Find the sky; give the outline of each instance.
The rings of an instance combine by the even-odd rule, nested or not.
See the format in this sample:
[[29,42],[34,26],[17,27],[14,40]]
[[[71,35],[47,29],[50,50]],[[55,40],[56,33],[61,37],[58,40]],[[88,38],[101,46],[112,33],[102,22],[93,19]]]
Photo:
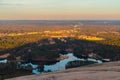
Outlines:
[[120,0],[0,0],[0,20],[120,20]]

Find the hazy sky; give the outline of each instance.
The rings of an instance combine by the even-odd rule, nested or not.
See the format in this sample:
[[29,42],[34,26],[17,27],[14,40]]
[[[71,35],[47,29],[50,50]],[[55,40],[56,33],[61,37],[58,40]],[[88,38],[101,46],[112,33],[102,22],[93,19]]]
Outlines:
[[0,19],[37,19],[41,20],[52,19],[69,19],[67,20],[74,19],[105,19],[109,20],[110,19],[115,19],[120,20],[120,0],[0,0]]

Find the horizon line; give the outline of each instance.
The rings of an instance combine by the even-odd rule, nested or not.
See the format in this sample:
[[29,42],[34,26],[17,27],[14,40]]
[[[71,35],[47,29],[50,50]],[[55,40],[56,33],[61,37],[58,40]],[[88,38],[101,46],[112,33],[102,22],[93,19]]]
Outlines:
[[2,19],[4,20],[0,19],[0,21],[33,21],[31,20],[38,21],[81,21],[79,20],[84,21],[96,21],[94,20],[101,21],[120,21],[120,19]]

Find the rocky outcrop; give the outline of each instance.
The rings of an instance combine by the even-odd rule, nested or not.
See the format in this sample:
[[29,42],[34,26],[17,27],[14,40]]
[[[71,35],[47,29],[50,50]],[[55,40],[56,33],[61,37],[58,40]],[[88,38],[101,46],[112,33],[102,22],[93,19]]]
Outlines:
[[36,75],[31,75],[19,77],[8,79],[6,80],[120,80],[120,61],[116,62],[112,62],[100,64],[94,64],[87,66],[76,68],[66,70],[55,72],[47,73]]

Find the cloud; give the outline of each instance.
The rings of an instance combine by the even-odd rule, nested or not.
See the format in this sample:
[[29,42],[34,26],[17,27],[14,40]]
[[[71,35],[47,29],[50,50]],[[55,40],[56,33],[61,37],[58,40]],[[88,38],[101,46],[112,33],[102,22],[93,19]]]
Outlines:
[[25,4],[15,3],[17,4],[13,3],[0,3],[0,5],[4,5],[2,6],[7,5],[16,5],[21,6]]
[[0,5],[4,5],[2,6],[7,5],[25,5],[23,3],[15,2],[14,1],[16,0],[11,1],[11,2],[7,0],[0,0]]

